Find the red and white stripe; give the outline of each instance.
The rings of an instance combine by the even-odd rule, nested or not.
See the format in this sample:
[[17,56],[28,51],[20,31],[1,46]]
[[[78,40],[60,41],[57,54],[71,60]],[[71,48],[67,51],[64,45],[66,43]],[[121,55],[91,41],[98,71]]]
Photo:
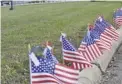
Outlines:
[[101,39],[95,39],[97,45],[101,51],[102,52],[105,50],[110,50],[110,47],[105,44]]
[[86,55],[86,45],[87,47],[86,43],[81,43],[79,48],[78,49],[79,54],[80,53],[85,57],[88,62],[90,62],[89,57],[90,56]]
[[32,73],[31,76],[32,77],[31,80],[32,84],[64,84],[62,82],[53,75],[48,73]]
[[82,44],[80,46],[78,49],[79,51],[83,53],[83,55],[87,60],[88,61],[90,62],[94,60],[100,56],[101,56],[104,50],[110,50],[112,45],[112,37],[111,37],[105,33],[102,33],[100,37],[100,39],[96,40],[96,42],[94,44],[86,46]]
[[[86,59],[89,63],[90,62],[94,60],[100,56],[102,55],[102,53],[97,44],[95,43],[90,45],[89,45],[84,48],[82,47],[79,47],[78,49],[80,53],[83,53],[83,55]],[[82,46],[82,44],[80,45]],[[84,51],[84,49],[85,49],[85,50]]]
[[103,43],[104,41],[105,45],[107,45],[110,49],[112,45],[112,38],[104,33],[102,33],[100,37],[100,41],[101,39]]
[[119,35],[119,34],[116,29],[112,26],[110,28],[113,33],[114,33],[115,37],[115,39],[116,37],[118,41]]
[[[73,63],[72,67],[75,69],[80,70],[78,69],[83,69],[89,67],[91,67],[92,66],[90,62],[87,60],[86,59],[81,52],[77,51],[71,51],[63,50],[63,54],[64,58],[62,58],[66,61],[74,62]],[[80,67],[77,67],[78,66]]]
[[96,44],[91,44],[93,45],[90,45],[86,47],[86,52],[85,56],[88,56],[89,60],[89,61],[93,61],[94,60],[100,56],[102,55],[102,53],[99,48]]
[[107,36],[109,36],[115,40],[118,40],[119,35],[118,34],[116,31],[117,30],[115,30],[111,27],[107,28],[106,27],[105,33],[109,35]]
[[122,16],[119,16],[115,18],[114,19],[115,25],[116,23],[118,27],[121,26],[122,26]]
[[80,51],[84,52],[86,47],[86,44],[85,43],[81,43],[78,49],[78,51]]
[[55,67],[54,75],[61,81],[65,84],[77,84],[78,82],[79,70],[77,70],[73,69],[61,64],[57,64]]
[[84,56],[82,56],[79,52],[75,51],[63,50],[63,59],[67,61],[76,62],[82,62],[82,60],[86,60]]
[[82,63],[74,62],[72,64],[72,68],[76,69],[77,70],[83,69],[86,68],[92,67],[92,64],[90,62],[86,63]]

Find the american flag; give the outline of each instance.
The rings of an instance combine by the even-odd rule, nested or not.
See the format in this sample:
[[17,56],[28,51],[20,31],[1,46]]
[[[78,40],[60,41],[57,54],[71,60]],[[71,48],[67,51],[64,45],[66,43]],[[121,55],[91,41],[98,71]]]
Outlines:
[[117,27],[120,27],[122,24],[122,9],[119,9],[115,11],[113,15],[113,19],[115,23],[116,25],[117,23]]
[[100,40],[100,36],[97,30],[96,32],[94,29],[92,30],[91,31],[91,37],[94,38],[95,42],[101,51],[102,53],[104,49],[105,50],[110,50],[110,47],[106,45],[106,44],[101,38]]
[[44,53],[43,53],[45,57],[46,58],[52,60],[56,63],[59,63],[57,59],[52,53],[51,49],[53,49],[49,46],[48,46],[44,49]]
[[39,66],[35,66],[35,64],[31,61],[30,65],[31,69],[31,83],[34,84],[77,84],[78,80],[79,72],[80,71],[72,69],[68,67],[67,67],[64,65],[58,64],[60,63],[56,64],[55,62],[48,59],[38,57],[39,63],[40,63]]
[[[108,27],[105,27],[103,24],[102,26],[103,18],[101,18],[102,20],[101,22],[98,18],[95,23],[95,28],[96,26],[95,30],[98,31],[99,35],[100,35],[100,39],[109,47],[111,48],[112,42],[112,37],[108,34],[106,30]],[[109,29],[108,28],[108,30],[109,30]]]
[[47,84],[51,83],[54,84],[52,83],[57,84],[57,83],[61,84],[61,80],[60,82],[54,75],[53,77],[55,66],[55,62],[51,60],[39,57],[37,57],[38,61],[39,61],[39,65],[37,66],[33,63],[34,62],[30,60],[30,67],[31,71],[30,69],[31,73],[30,71],[31,79],[31,84]]
[[[90,33],[91,34],[91,32],[89,30],[87,31],[87,35],[83,38],[83,40],[81,41],[81,44],[80,47],[78,49],[81,52],[83,52],[83,54],[88,61],[90,62],[96,59],[97,58],[101,55],[102,55],[102,53],[96,43],[95,43],[94,38],[91,37]],[[81,47],[83,45],[85,44],[85,48],[84,47]],[[82,48],[84,48],[82,49]],[[85,50],[84,49],[85,49]],[[83,50],[83,51],[82,51]]]
[[101,51],[102,53],[104,49],[105,50],[110,50],[110,48],[106,45],[105,44],[100,38],[100,33],[94,29],[96,29],[96,27],[95,27],[91,29],[88,25],[91,37],[92,38],[93,38],[95,42]]
[[100,21],[100,23],[95,22],[98,24],[99,24],[101,29],[103,29],[106,34],[115,40],[118,40],[118,36],[119,36],[115,29],[111,24],[104,20],[105,19],[101,17],[102,21]]
[[72,44],[67,40],[65,36],[61,35],[62,46],[63,58],[65,60],[71,62],[73,62],[73,65],[72,65],[74,69],[81,69],[89,67],[92,67],[91,63],[87,61],[85,57],[80,53],[79,54],[78,50],[76,50]]

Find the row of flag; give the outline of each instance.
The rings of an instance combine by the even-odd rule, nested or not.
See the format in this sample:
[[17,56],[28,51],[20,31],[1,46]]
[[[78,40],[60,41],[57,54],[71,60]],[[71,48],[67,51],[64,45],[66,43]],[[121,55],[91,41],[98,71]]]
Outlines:
[[[110,50],[112,45],[112,41],[117,41],[119,37],[119,34],[117,33],[115,28],[102,17],[104,16],[100,16],[95,20],[94,25],[89,24],[87,28],[87,32],[83,39],[82,39],[80,44],[78,48],[75,48],[72,44],[67,38],[65,33],[61,33],[60,40],[62,44],[62,53],[64,62],[63,64],[59,63],[59,62],[53,53],[53,47],[47,41],[46,46],[43,52],[43,57],[37,56],[36,57],[35,53],[30,50],[29,50],[30,66],[30,83],[33,84],[78,84],[79,71],[80,71],[83,69],[93,67],[92,62],[101,56],[105,50]],[[30,49],[30,45],[29,48]],[[69,64],[71,65],[68,65]]]
[[114,10],[113,18],[114,22],[118,28],[121,26],[122,26],[122,8],[117,9],[115,12]]
[[99,16],[96,20],[94,25],[88,25],[87,32],[87,33],[84,37],[82,41],[81,39],[81,43],[78,49],[75,48],[67,39],[65,34],[62,34],[61,36],[62,48],[63,54],[63,58],[65,61],[72,62],[72,66],[71,67],[77,70],[82,69],[89,67],[92,67],[91,61],[92,62],[96,59],[103,54],[104,50],[110,50],[112,45],[112,41],[115,40],[115,41],[117,40],[119,36],[114,27],[106,21],[105,20],[102,16]]

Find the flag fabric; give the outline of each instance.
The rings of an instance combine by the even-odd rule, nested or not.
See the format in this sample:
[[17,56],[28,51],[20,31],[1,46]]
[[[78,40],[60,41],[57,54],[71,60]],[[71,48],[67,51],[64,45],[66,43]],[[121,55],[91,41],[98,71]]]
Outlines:
[[37,66],[31,61],[31,80],[32,84],[77,84],[78,80],[79,72],[78,70],[72,69],[68,67],[67,67],[64,65],[58,63],[57,65],[55,62],[48,59],[37,57],[38,61],[39,59],[40,64],[41,65]]
[[87,61],[85,57],[80,53],[79,52],[79,51],[75,49],[73,45],[67,40],[65,36],[61,35],[61,38],[60,38],[62,42],[62,46],[63,58],[65,60],[73,63],[72,66],[74,69],[82,69],[88,67],[92,67],[91,63]]
[[53,49],[49,46],[47,46],[44,50],[43,55],[44,53],[45,58],[52,60],[56,63],[59,63],[57,59],[52,53],[51,49]]
[[122,25],[122,16],[116,16],[114,19],[115,24],[116,23],[118,27]]
[[92,64],[90,63],[84,63],[72,62],[72,64],[71,68],[78,70],[82,70],[83,69],[92,67]]
[[94,38],[95,42],[101,51],[102,52],[105,50],[110,50],[110,46],[107,46],[105,42],[101,39],[100,40],[100,35],[96,32],[98,31],[91,30],[91,37]]
[[36,56],[33,52],[30,52],[29,55],[29,57],[36,66],[40,65],[39,64],[39,62]]
[[[98,47],[99,47],[99,49],[103,52],[103,50],[110,50],[110,44],[112,43],[110,41],[111,41],[111,38],[107,36],[104,35],[104,33],[102,34],[100,33],[99,29],[97,28],[98,26],[94,26],[94,28],[90,29],[90,34],[92,38],[94,38],[94,39]],[[110,39],[110,41],[108,42],[107,40]],[[108,45],[106,45],[107,43]],[[102,29],[102,28],[101,29]],[[107,37],[107,38],[106,38]],[[109,43],[109,44],[108,44]]]
[[97,20],[95,24],[98,24],[99,28],[101,28],[101,30],[103,30],[106,35],[109,36],[115,40],[118,40],[118,36],[119,36],[115,29],[111,24],[106,21],[105,21],[103,17],[99,18],[101,19],[101,22],[98,18],[98,22]]
[[54,74],[59,80],[65,84],[78,84],[79,70],[77,70],[73,69],[61,64],[56,64]]
[[47,73],[54,74],[54,71],[53,71],[55,67],[54,67],[56,63],[53,61],[49,59],[38,57],[37,58],[39,61],[39,65],[38,66],[34,66],[36,65],[31,61],[32,68],[30,69],[32,69],[32,73],[35,72],[35,73],[40,72],[44,73],[42,72]]
[[62,82],[53,75],[48,73],[32,73],[32,84],[64,84]]
[[34,62],[30,60],[31,62],[30,63],[31,75],[30,73],[31,77],[31,83],[34,84],[49,84],[49,82],[53,84],[54,83],[55,84],[59,83],[57,84],[63,84],[59,82],[62,82],[55,78],[57,77],[53,76],[55,67],[55,65],[56,63],[54,61],[47,59],[39,57],[37,57],[38,61],[39,61],[39,65],[37,66],[33,63]]
[[108,35],[108,34],[105,30],[108,28],[106,27],[105,27],[101,24],[103,20],[103,18],[100,19],[102,20],[97,19],[95,23],[96,29],[95,27],[95,31],[97,31],[99,33],[100,37],[100,38],[107,46],[111,48],[112,42],[112,37]]
[[[86,36],[83,38],[83,40],[81,41],[81,44],[80,47],[78,48],[80,52],[83,52],[83,54],[85,57],[90,62],[94,60],[103,54],[102,53],[99,48],[95,42],[94,38],[91,37],[91,34],[89,30],[87,32]],[[83,45],[84,45],[83,47],[81,47]],[[87,46],[84,48],[84,46]],[[84,51],[83,49],[85,49]],[[82,48],[82,49],[81,48]],[[83,51],[82,50],[83,50]]]
[[76,61],[80,62],[81,60],[85,60],[85,58],[78,52],[76,50],[72,44],[62,35],[61,37],[62,41],[62,45],[63,55],[63,59],[69,61],[73,61],[71,62]]
[[113,19],[115,23],[116,25],[117,23],[117,27],[120,27],[122,24],[122,9],[119,9],[115,11],[113,15]]
[[[97,29],[95,28],[95,25],[93,29],[93,25],[91,29],[90,26],[88,25],[88,29],[89,29],[90,35],[94,42],[94,43],[98,48],[97,49],[99,49],[101,51],[102,54],[104,49],[111,50],[104,44],[104,42],[100,39],[100,35],[99,35],[98,31],[95,31],[94,29]],[[82,42],[79,48],[79,50],[83,52],[83,48],[81,48],[81,45],[83,45],[83,43]],[[88,58],[88,55],[84,54],[85,57],[87,57],[87,59],[89,59],[90,62],[90,59]],[[82,49],[82,50],[81,50]]]

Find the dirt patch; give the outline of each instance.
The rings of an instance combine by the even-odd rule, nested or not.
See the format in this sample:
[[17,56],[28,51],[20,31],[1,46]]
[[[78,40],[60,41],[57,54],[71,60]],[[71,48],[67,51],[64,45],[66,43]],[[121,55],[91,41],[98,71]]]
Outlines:
[[122,44],[121,46],[115,55],[112,59],[105,73],[104,75],[103,73],[103,79],[102,79],[100,84],[122,84]]

